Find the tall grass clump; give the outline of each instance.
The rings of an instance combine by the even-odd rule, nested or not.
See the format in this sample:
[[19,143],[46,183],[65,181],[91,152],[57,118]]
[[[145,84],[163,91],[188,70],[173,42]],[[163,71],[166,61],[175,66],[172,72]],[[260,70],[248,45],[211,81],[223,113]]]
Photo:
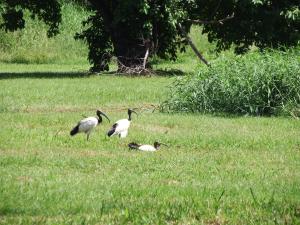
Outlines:
[[252,52],[242,56],[236,56],[228,58],[220,58],[214,62],[210,68],[201,68],[198,74],[176,79],[170,90],[170,95],[167,101],[162,104],[162,110],[167,111],[217,113],[244,114],[253,115],[277,115],[287,113],[299,116],[300,102],[300,48],[287,50],[286,52],[270,50],[261,53],[257,52]]

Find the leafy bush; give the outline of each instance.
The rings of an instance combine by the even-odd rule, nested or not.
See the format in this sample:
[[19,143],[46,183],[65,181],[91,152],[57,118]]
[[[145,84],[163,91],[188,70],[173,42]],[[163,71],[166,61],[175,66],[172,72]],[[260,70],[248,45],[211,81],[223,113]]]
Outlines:
[[298,48],[284,52],[276,51],[269,51],[261,53],[253,52],[243,56],[237,56],[230,58],[216,60],[210,68],[203,68],[198,74],[191,76],[182,78],[178,78],[172,86],[169,99],[162,105],[162,111],[200,112],[227,113],[257,115],[274,115],[286,112],[299,114],[300,98],[300,52]]

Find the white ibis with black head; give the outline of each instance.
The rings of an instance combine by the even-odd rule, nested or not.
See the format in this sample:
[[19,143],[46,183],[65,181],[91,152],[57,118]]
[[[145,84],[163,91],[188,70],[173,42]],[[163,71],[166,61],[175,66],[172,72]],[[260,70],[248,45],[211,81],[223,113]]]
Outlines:
[[134,110],[130,109],[128,109],[128,119],[122,119],[117,121],[106,134],[110,137],[114,135],[119,135],[120,138],[125,138],[127,136],[129,127],[130,127],[131,121],[131,114],[134,113],[137,115],[137,114]]
[[147,151],[151,152],[156,151],[160,148],[161,145],[169,146],[163,143],[160,143],[156,141],[155,141],[153,145],[149,145],[145,144],[145,145],[138,144],[134,142],[129,143],[128,146],[130,149],[134,149],[143,151]]
[[105,116],[108,120],[109,122],[110,120],[105,113],[104,113],[99,110],[97,110],[96,113],[98,117],[90,117],[83,119],[80,121],[78,123],[71,131],[70,134],[72,136],[76,135],[78,133],[86,133],[87,135],[87,140],[89,140],[89,136],[92,130],[98,125],[102,122],[102,117],[101,115]]

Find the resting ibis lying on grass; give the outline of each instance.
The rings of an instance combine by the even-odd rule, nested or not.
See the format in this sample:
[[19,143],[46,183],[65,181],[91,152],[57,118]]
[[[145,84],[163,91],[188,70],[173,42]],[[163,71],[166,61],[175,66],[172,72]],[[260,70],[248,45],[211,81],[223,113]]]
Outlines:
[[143,151],[149,151],[154,152],[152,151],[157,151],[160,147],[162,145],[168,146],[168,145],[161,143],[160,143],[156,141],[155,143],[154,141],[154,145],[143,145],[132,142],[128,144],[128,147],[131,149],[135,149]]
[[78,133],[83,133],[83,132],[87,134],[87,140],[89,140],[89,136],[92,130],[98,125],[102,122],[102,117],[101,115],[105,116],[108,120],[109,121],[110,121],[108,117],[104,113],[99,110],[97,110],[96,113],[98,117],[90,117],[83,119],[80,121],[78,123],[71,131],[70,134],[72,136],[76,135]]
[[128,109],[128,119],[122,119],[117,121],[111,128],[108,132],[107,135],[110,137],[114,135],[119,135],[120,138],[125,138],[127,136],[129,127],[130,127],[131,119],[131,114],[134,113],[137,115],[137,114],[134,110],[130,109]]

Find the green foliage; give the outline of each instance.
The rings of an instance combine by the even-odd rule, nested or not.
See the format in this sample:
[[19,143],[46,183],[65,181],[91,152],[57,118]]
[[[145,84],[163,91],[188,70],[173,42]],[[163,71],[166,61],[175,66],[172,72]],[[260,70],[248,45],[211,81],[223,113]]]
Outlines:
[[60,6],[59,2],[56,0],[49,0],[45,1],[35,0],[13,0],[15,1],[7,0],[2,0],[2,8],[5,10],[1,13],[3,21],[0,24],[0,28],[3,28],[8,31],[14,31],[18,29],[23,29],[25,26],[25,22],[23,14],[24,9],[28,9],[31,13],[31,17],[33,18],[37,17],[45,22],[49,27],[47,34],[50,36],[56,35],[59,31],[58,28],[61,21]]
[[89,48],[88,58],[91,64],[93,65],[91,69],[93,71],[109,71],[109,65],[112,55],[113,47],[110,38],[109,34],[105,28],[103,20],[99,15],[91,15],[87,20],[83,22],[83,25],[89,27],[80,33],[75,34],[75,39],[80,39],[85,40]]
[[[95,68],[99,67],[107,69],[107,67],[102,65],[101,60],[107,65],[109,60],[113,55],[118,57],[123,65],[140,64],[141,59],[137,62],[133,60],[143,58],[147,47],[151,46],[151,56],[155,55],[161,58],[176,60],[179,50],[184,51],[186,42],[181,32],[178,28],[179,24],[183,25],[184,29],[189,31],[193,20],[216,21],[225,18],[229,15],[234,14],[234,18],[223,23],[205,23],[203,33],[208,34],[209,42],[217,42],[217,49],[222,50],[230,48],[234,44],[237,53],[242,53],[246,51],[253,45],[262,49],[268,47],[277,47],[297,45],[300,38],[299,33],[299,8],[298,1],[265,1],[261,0],[253,1],[234,1],[230,0],[222,1],[204,1],[200,0],[180,1],[152,1],[142,0],[138,1],[103,1],[101,5],[95,1],[91,1],[96,14],[89,19],[89,28],[79,36],[87,41],[91,50],[89,57]],[[97,30],[105,30],[103,36],[99,36],[99,32],[94,32]],[[98,21],[102,21],[101,25],[97,25]],[[98,40],[105,43],[98,44]],[[96,52],[100,54],[93,54]]]
[[212,1],[196,0],[196,6],[190,8],[190,14],[195,15],[200,19],[205,20],[217,20],[221,18],[225,18],[234,13],[234,18],[227,21],[221,24],[216,23],[206,24],[204,26],[203,32],[208,34],[209,42],[216,41],[218,49],[220,50],[229,48],[233,43],[237,53],[242,53],[248,50],[253,45],[254,45],[262,49],[268,47],[275,48],[279,48],[283,46],[293,46],[297,45],[300,39],[300,23],[299,0],[284,1],[270,0],[236,1],[232,0],[218,1]]
[[[83,8],[88,9],[91,13],[88,19],[84,19],[85,30],[79,30],[76,37],[86,41],[90,51],[88,57],[93,66],[92,70],[108,70],[109,61],[113,56],[117,57],[120,71],[124,67],[140,67],[148,49],[150,53],[150,57],[154,56],[166,59],[176,60],[179,52],[184,51],[187,44],[186,38],[180,27],[186,32],[190,31],[192,23],[199,19],[203,25],[203,33],[207,34],[209,42],[216,42],[218,50],[229,49],[233,44],[237,53],[242,53],[248,50],[253,45],[261,49],[268,47],[280,48],[297,45],[300,38],[300,21],[299,0],[282,1],[270,0],[237,1],[233,0],[226,0],[222,1],[216,0],[211,1],[197,0],[159,0],[155,1],[145,0],[129,0],[125,1],[117,0],[105,0],[100,2],[96,0],[70,0],[61,2],[72,2]],[[58,27],[61,20],[61,5],[59,0],[48,0],[44,1],[30,0],[23,1],[19,0],[12,1],[6,0],[1,3],[0,13],[2,17],[1,26],[7,30],[14,30],[25,27],[24,9],[28,10],[32,17],[36,17],[45,22],[48,28],[48,36],[58,34]],[[234,15],[231,19],[224,22],[217,22],[229,16]]]
[[235,57],[223,59],[219,59],[213,63],[211,68],[204,68],[196,75],[183,78],[178,78],[176,82],[172,85],[169,99],[162,106],[164,110],[191,112],[235,113],[239,114],[260,115],[272,115],[287,112],[299,114],[300,102],[300,77],[299,48],[285,52],[275,51],[267,51],[262,54],[256,52],[248,54],[242,57]]
[[155,54],[162,58],[175,60],[179,49],[183,50],[185,44],[182,40],[182,34],[178,33],[177,24],[183,15],[183,10],[179,6],[180,1],[153,1],[141,0],[139,1],[104,1],[100,4],[96,1],[90,1],[95,12],[88,20],[83,23],[88,27],[85,31],[77,35],[77,37],[86,40],[90,49],[89,58],[94,65],[92,69],[107,70],[109,61],[112,56],[116,56],[121,64],[127,66],[133,66],[142,64],[143,58],[148,47],[151,55]]

